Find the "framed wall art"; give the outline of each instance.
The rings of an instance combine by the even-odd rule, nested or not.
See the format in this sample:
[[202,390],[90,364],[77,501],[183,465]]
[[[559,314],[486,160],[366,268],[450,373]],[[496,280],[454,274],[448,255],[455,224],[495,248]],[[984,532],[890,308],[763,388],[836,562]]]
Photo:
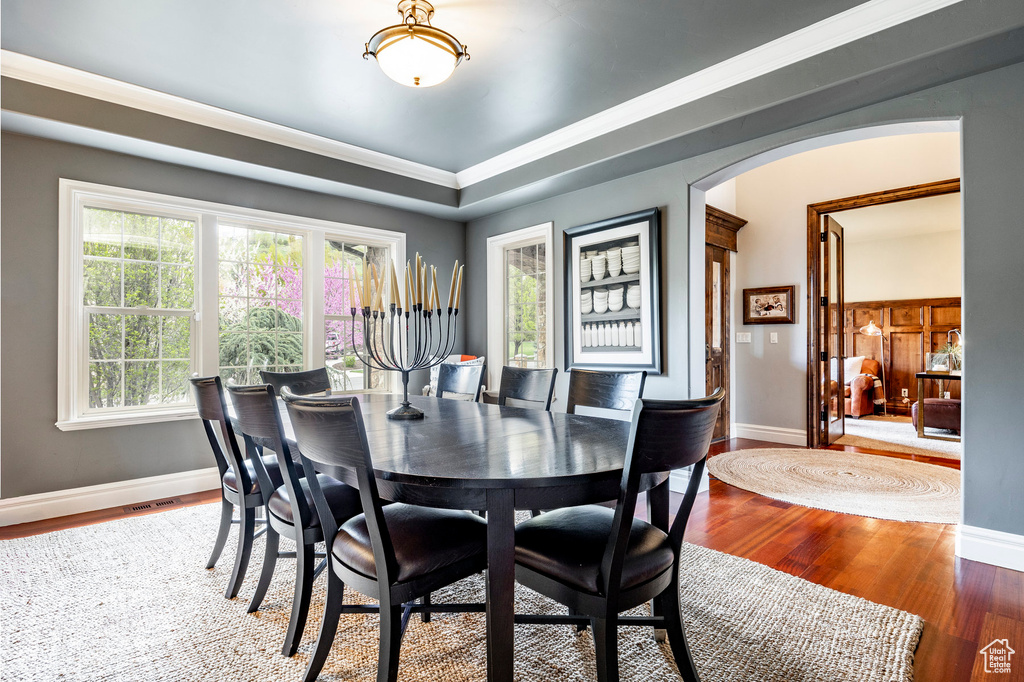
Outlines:
[[743,324],[794,324],[795,285],[784,286],[753,288],[743,289]]
[[565,304],[565,367],[626,370],[645,370],[651,374],[661,374],[660,233],[660,209],[654,208],[567,229],[564,233]]

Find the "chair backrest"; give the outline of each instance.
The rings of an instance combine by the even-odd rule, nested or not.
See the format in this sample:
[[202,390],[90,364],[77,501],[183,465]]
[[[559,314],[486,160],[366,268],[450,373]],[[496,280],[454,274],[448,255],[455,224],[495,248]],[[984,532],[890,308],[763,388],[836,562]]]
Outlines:
[[636,400],[642,398],[646,375],[646,371],[628,372],[619,372],[573,369],[570,372],[569,389],[566,409],[567,413],[574,414],[577,407],[585,407],[625,411],[633,409]]
[[[251,488],[252,483],[247,470],[242,464],[242,454],[238,446],[238,442],[228,416],[221,380],[219,376],[202,377],[194,376],[190,378],[194,393],[197,409],[210,444],[222,479],[229,468],[234,472],[242,495]],[[220,431],[222,443],[218,440],[214,423]]]
[[671,401],[639,399],[635,401],[624,469],[610,537],[602,562],[602,575],[605,579],[606,595],[611,597],[618,589],[641,479],[644,474],[666,472],[693,465],[688,486],[669,532],[669,538],[677,560],[688,518],[696,496],[725,390],[719,387],[710,397],[692,400]]
[[263,382],[274,387],[276,393],[280,394],[282,389],[286,386],[290,388],[294,394],[305,395],[325,392],[331,389],[330,379],[326,368],[316,369],[298,372],[276,372],[261,370],[260,375]]
[[[373,550],[378,582],[389,585],[394,582],[397,575],[397,562],[384,517],[358,399],[354,396],[336,397],[301,397],[286,389],[282,395],[288,410],[294,433],[313,498],[322,519],[330,515],[326,500],[316,479],[315,472],[318,465],[341,466],[356,472],[359,493]],[[325,538],[332,529],[325,526]]]
[[532,403],[539,409],[549,410],[552,398],[557,368],[549,369],[528,369],[504,366],[501,375],[498,401],[498,405],[506,405],[508,399]]
[[274,492],[274,486],[264,465],[261,456],[263,447],[268,447],[274,451],[292,509],[293,520],[297,529],[309,527],[312,515],[299,481],[298,471],[283,433],[275,390],[271,384],[262,384],[247,386],[229,386],[228,391],[234,408],[237,430],[242,434],[249,457],[257,473],[265,502]]
[[487,365],[468,365],[440,364],[437,387],[437,397],[444,398],[478,401],[485,372]]

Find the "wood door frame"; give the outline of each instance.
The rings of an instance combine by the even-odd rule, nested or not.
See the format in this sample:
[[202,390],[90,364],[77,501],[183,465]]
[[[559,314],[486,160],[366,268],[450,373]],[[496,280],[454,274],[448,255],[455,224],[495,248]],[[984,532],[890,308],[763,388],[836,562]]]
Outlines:
[[820,239],[822,215],[857,208],[911,200],[960,192],[962,182],[958,178],[843,198],[807,205],[807,257],[808,269],[807,292],[808,349],[807,364],[807,447],[816,448],[822,444],[822,436],[818,414],[821,398],[819,362],[818,358],[821,352],[819,307],[821,292],[820,280],[821,274]]

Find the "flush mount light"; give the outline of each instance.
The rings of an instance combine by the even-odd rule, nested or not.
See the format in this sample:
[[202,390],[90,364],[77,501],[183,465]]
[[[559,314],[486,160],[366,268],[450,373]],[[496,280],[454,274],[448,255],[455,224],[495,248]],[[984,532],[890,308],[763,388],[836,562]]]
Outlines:
[[398,11],[404,23],[385,28],[374,34],[366,45],[364,59],[373,56],[387,76],[398,83],[411,87],[430,87],[446,80],[462,60],[470,58],[466,46],[461,44],[454,36],[429,24],[434,11],[433,6],[424,0],[402,0],[398,4]]

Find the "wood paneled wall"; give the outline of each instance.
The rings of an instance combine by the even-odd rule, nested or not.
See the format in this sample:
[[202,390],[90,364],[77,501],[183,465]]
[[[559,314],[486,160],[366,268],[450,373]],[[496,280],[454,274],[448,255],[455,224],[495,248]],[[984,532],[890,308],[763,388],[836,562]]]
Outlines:
[[[858,330],[873,320],[882,330],[886,346],[885,387],[889,413],[908,414],[911,406],[903,401],[901,389],[906,388],[911,402],[917,398],[916,373],[924,370],[925,353],[936,350],[946,344],[948,331],[961,327],[961,298],[944,298],[856,302],[846,303],[844,332],[845,340],[844,355],[848,357],[861,355],[881,361],[880,338],[861,335]],[[944,390],[951,392],[951,397],[960,398],[960,381],[943,382]],[[925,388],[927,397],[939,397],[939,382],[927,381]]]

